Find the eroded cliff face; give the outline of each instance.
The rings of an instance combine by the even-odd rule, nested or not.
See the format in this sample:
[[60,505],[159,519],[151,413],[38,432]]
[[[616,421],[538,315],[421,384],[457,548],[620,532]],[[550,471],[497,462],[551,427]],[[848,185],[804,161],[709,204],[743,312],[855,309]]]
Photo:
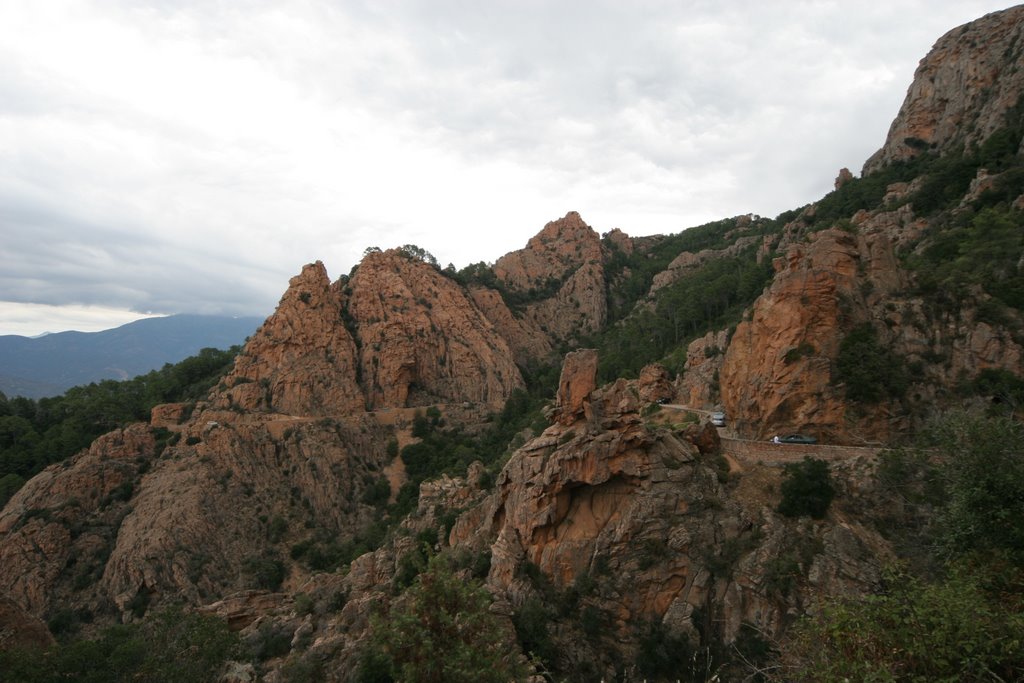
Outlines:
[[541,329],[540,324],[533,317],[517,316],[512,312],[498,291],[480,285],[471,285],[468,289],[473,301],[493,325],[495,329],[508,344],[517,363],[522,366],[549,358],[553,351],[553,345],[548,333]]
[[725,351],[729,343],[729,330],[723,330],[716,332],[710,332],[688,344],[684,371],[676,377],[675,388],[676,398],[681,404],[695,408],[708,410],[720,403],[720,374]]
[[[802,217],[789,224],[779,244],[785,255],[774,260],[775,276],[724,346],[710,336],[692,342],[687,358],[687,370],[678,388],[694,406],[708,406],[716,397],[702,380],[718,370],[721,402],[732,425],[742,437],[760,439],[785,431],[808,432],[827,442],[840,444],[887,443],[910,433],[915,415],[925,415],[940,395],[987,368],[1003,369],[1020,377],[1024,352],[1012,332],[1018,316],[1008,309],[1011,322],[1002,327],[981,321],[979,311],[989,297],[979,290],[945,310],[915,291],[913,273],[905,269],[897,251],[914,247],[929,227],[929,221],[916,216],[909,204],[896,207],[857,212],[846,226],[810,232]],[[909,387],[903,395],[868,404],[851,401],[837,367],[840,345],[854,327],[868,323],[877,336],[879,346],[894,354],[906,370]],[[909,191],[902,182],[889,189],[894,202]],[[703,349],[726,349],[722,358]]]
[[1024,7],[1018,6],[988,15],[952,30],[940,38],[916,70],[913,82],[882,148],[868,159],[862,171],[865,175],[893,161],[908,159],[926,150],[949,151],[959,144],[978,144],[1004,125],[1006,113],[1017,104],[1024,90],[1024,42]]
[[463,289],[432,266],[397,250],[367,254],[350,281],[330,282],[322,262],[305,266],[301,274],[293,278],[277,309],[245,347],[224,384],[229,388],[219,398],[221,406],[302,416],[345,416],[368,410],[469,402],[489,411],[500,408],[513,389],[523,386],[522,378],[507,343]]
[[[822,600],[864,593],[880,581],[880,566],[890,558],[888,546],[876,533],[848,517],[839,500],[824,521],[790,520],[777,515],[780,469],[749,464],[728,475],[717,457],[718,440],[714,427],[676,422],[684,417],[669,410],[645,418],[641,413],[640,382],[623,380],[595,388],[591,351],[568,356],[550,427],[513,453],[491,490],[481,486],[483,467],[473,464],[465,477],[446,477],[422,484],[418,509],[386,545],[355,560],[347,573],[316,573],[291,587],[313,597],[316,606],[308,616],[295,612],[290,596],[242,593],[204,608],[227,618],[249,639],[261,628],[304,636],[309,649],[290,654],[321,662],[327,680],[350,680],[369,635],[371,615],[385,608],[402,608],[401,577],[418,551],[417,537],[432,529],[442,534],[436,551],[448,553],[461,577],[483,576],[494,600],[490,611],[505,622],[509,642],[515,642],[514,624],[526,610],[542,608],[555,659],[546,664],[561,671],[592,672],[594,679],[619,677],[637,681],[640,644],[652,623],[695,647],[712,639],[733,642],[745,623],[772,637],[786,626],[791,616]],[[866,473],[853,464],[839,471],[845,489],[862,491]],[[445,521],[455,512],[458,516],[449,533]]]
[[776,275],[767,292],[756,302],[750,320],[740,323],[730,341],[720,372],[722,402],[735,426],[744,434],[760,439],[769,430],[784,428],[815,430],[831,430],[843,424],[846,405],[832,375],[832,359],[837,356],[844,318],[849,317],[839,305],[857,292],[858,251],[856,238],[839,230],[827,230],[812,234],[810,244],[794,244],[775,263]]

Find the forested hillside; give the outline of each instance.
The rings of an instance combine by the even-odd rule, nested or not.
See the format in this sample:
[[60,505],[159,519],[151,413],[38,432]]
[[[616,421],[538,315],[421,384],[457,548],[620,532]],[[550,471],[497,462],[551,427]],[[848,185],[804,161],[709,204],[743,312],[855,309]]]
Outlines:
[[109,380],[73,388],[60,396],[35,400],[23,397],[8,398],[0,393],[0,508],[32,476],[48,465],[62,461],[87,446],[97,437],[113,429],[138,421],[148,421],[151,408],[161,403],[197,401],[202,398],[229,369],[240,347],[227,350],[204,349],[197,355],[129,380],[121,381]]

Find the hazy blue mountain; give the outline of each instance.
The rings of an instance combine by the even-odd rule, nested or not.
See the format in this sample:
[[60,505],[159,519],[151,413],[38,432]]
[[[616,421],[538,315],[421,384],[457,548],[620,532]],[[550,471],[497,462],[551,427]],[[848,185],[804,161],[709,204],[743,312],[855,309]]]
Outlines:
[[108,379],[126,379],[186,358],[206,347],[222,349],[241,343],[256,330],[264,319],[256,317],[234,317],[181,314],[162,318],[143,319],[109,330],[89,333],[73,331],[51,334],[36,338],[13,335],[0,336],[0,391],[9,396],[25,396],[31,398],[58,395],[70,387]]

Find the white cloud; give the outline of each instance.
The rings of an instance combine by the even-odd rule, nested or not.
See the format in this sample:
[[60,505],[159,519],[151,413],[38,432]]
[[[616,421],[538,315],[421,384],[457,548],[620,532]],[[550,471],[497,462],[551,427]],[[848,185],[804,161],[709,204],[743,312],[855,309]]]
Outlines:
[[138,319],[158,316],[112,308],[73,305],[50,306],[39,304],[29,304],[0,301],[0,317],[3,321],[3,334],[35,336],[49,332],[59,332],[69,330],[88,332],[100,331],[131,322]]
[[[566,2],[263,2],[53,2],[4,4],[0,9],[0,255],[0,299],[31,304],[83,304],[138,311],[268,314],[290,278],[308,261],[323,259],[334,277],[350,269],[368,245],[419,244],[457,267],[518,248],[547,221],[576,209],[601,232],[618,226],[633,235],[672,231],[747,211],[770,215],[815,200],[829,190],[839,166],[855,169],[881,144],[919,60],[943,31],[999,7],[992,2],[899,1],[876,5],[835,2]],[[0,333],[13,329],[4,315]]]

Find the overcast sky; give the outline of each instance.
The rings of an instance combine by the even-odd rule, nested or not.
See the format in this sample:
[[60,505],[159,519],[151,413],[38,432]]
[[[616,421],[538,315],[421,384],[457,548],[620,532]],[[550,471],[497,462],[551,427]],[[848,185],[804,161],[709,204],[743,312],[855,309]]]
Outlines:
[[406,2],[142,0],[0,1],[0,335],[104,329],[150,313],[268,314],[302,264],[323,259],[332,279],[350,270],[366,247],[415,243],[459,268],[522,247],[545,223],[575,209],[600,233],[619,227],[631,235],[674,232],[715,219],[748,213],[770,216],[821,198],[844,165],[854,171],[881,145],[920,60],[943,32],[1008,4],[978,0],[617,2],[449,1]]

